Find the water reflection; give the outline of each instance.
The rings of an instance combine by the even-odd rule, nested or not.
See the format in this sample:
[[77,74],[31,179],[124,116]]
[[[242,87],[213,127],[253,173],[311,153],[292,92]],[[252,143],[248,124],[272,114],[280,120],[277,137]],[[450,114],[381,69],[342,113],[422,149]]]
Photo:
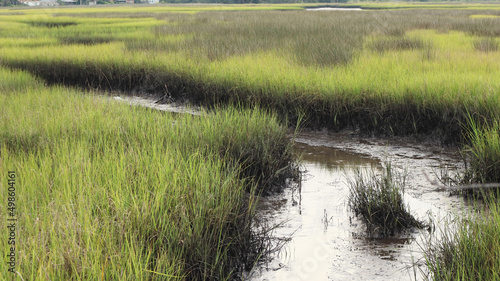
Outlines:
[[304,165],[320,170],[325,170],[330,173],[342,171],[347,168],[376,166],[381,163],[368,155],[354,153],[322,146],[310,146],[304,143],[297,143],[296,150],[301,156]]

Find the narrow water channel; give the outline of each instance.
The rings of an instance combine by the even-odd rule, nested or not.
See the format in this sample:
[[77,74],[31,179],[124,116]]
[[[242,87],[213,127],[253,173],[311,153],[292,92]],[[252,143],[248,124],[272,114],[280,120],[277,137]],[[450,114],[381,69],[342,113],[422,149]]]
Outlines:
[[[273,252],[265,261],[258,264],[251,271],[244,274],[243,279],[253,281],[290,280],[350,280],[422,280],[421,271],[425,271],[422,248],[429,237],[436,236],[436,232],[425,230],[416,230],[390,238],[374,238],[368,235],[363,222],[357,219],[349,209],[347,203],[349,191],[348,178],[352,177],[354,169],[379,170],[389,161],[394,169],[408,173],[405,200],[411,211],[418,219],[429,222],[438,230],[463,210],[465,203],[460,197],[451,195],[440,182],[439,178],[442,171],[461,169],[461,161],[458,151],[452,148],[444,148],[430,141],[422,141],[418,142],[413,139],[397,138],[390,139],[370,138],[353,133],[331,134],[327,132],[307,131],[296,136],[296,149],[301,155],[302,179],[300,183],[293,184],[282,193],[260,199],[258,214],[259,225],[276,226],[272,233],[277,245],[287,241],[280,249]],[[151,99],[136,97],[118,97],[114,99],[159,110],[200,115],[202,111],[182,106],[157,104]]]
[[379,169],[389,160],[396,169],[407,170],[408,182],[405,199],[412,213],[420,219],[429,222],[430,217],[437,228],[452,214],[458,213],[464,204],[459,197],[449,195],[449,191],[444,191],[437,177],[445,166],[452,169],[461,167],[458,153],[452,149],[444,149],[429,143],[420,143],[403,139],[395,140],[386,140],[366,138],[345,134],[332,134],[317,132],[301,133],[296,139],[297,148],[302,154],[302,183],[284,191],[285,193],[262,199],[259,211],[259,220],[264,221],[269,225],[278,225],[273,233],[274,237],[290,240],[280,250],[275,252],[267,261],[256,266],[247,276],[247,280],[418,280],[422,278],[419,267],[413,267],[413,263],[423,264],[422,245],[431,233],[426,230],[417,230],[391,238],[374,238],[367,235],[363,222],[357,219],[347,206],[348,190],[347,178],[353,176],[353,169]]

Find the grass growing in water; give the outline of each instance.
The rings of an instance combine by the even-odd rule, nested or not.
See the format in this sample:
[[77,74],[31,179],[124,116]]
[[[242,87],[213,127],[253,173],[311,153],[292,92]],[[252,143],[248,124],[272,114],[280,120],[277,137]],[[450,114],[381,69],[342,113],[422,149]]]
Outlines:
[[[462,183],[467,184],[475,184],[500,183],[500,125],[498,120],[490,121],[484,118],[479,119],[469,115],[466,133],[466,137],[468,144],[463,148],[463,152],[466,166],[462,178]],[[474,188],[464,190],[465,195],[474,195],[475,197],[484,198],[485,192],[489,193],[491,189]]]
[[404,203],[403,198],[405,183],[405,175],[401,175],[395,172],[389,162],[381,175],[377,176],[373,171],[368,177],[359,170],[356,173],[354,179],[349,179],[350,188],[350,192],[348,200],[350,208],[354,211],[355,215],[360,217],[367,225],[370,233],[380,234],[382,236],[390,236],[409,228],[414,227],[422,227],[423,223],[417,220],[413,217]]

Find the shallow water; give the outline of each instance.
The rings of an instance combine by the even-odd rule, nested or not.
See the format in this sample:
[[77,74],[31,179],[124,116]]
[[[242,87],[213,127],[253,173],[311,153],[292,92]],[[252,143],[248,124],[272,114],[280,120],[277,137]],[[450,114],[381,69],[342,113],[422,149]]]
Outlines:
[[437,178],[441,167],[460,168],[460,159],[456,151],[449,149],[444,149],[429,143],[419,143],[405,139],[385,140],[366,138],[348,134],[331,134],[318,132],[301,133],[296,139],[298,150],[303,153],[302,165],[303,173],[301,185],[287,189],[284,193],[261,199],[258,219],[270,225],[282,224],[274,230],[274,237],[287,238],[291,240],[279,251],[274,253],[267,262],[258,265],[244,278],[251,280],[413,280],[422,278],[419,268],[411,266],[415,263],[423,264],[421,246],[431,233],[426,230],[416,230],[391,238],[370,238],[362,222],[356,218],[347,205],[348,189],[347,180],[356,168],[378,170],[388,159],[396,169],[406,169],[409,176],[405,199],[412,213],[418,218],[427,222],[431,216],[438,229],[451,214],[457,214],[465,205],[459,197],[449,196],[449,191],[444,191]]

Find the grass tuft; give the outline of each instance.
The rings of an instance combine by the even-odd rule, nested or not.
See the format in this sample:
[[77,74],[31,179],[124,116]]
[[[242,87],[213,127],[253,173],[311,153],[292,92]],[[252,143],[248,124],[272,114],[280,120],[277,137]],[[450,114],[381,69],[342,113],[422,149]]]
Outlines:
[[368,177],[358,170],[355,175],[354,179],[350,179],[349,207],[353,210],[356,216],[360,217],[367,224],[369,232],[385,236],[391,236],[411,227],[423,227],[423,223],[413,217],[404,203],[403,198],[406,176],[395,172],[392,168],[390,163],[388,163],[382,175],[378,176],[373,172]]
[[441,230],[441,236],[438,240],[429,242],[424,250],[426,260],[426,264],[429,271],[426,276],[428,280],[500,280],[500,233],[500,204],[497,199],[489,199],[488,208],[481,207],[481,213],[468,214],[457,222],[454,227],[448,226],[443,230]]
[[[463,148],[464,160],[466,165],[462,178],[462,184],[475,184],[496,183],[500,182],[500,124],[498,120],[488,122],[469,116],[466,132],[466,139],[470,142]],[[465,195],[473,195],[477,197],[484,198],[484,190],[479,188],[474,189],[467,189],[464,191]]]

